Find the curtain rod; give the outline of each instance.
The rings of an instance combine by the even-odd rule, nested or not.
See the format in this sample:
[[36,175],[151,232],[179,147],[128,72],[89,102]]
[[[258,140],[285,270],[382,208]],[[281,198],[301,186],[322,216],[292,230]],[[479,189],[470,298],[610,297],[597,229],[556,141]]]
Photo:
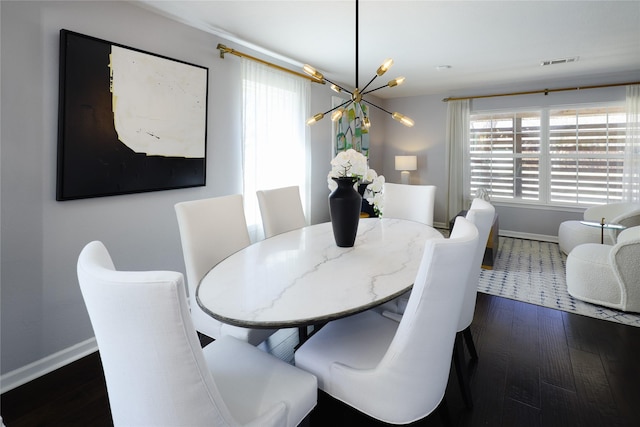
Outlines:
[[599,88],[633,85],[639,85],[640,82],[631,82],[629,83],[621,83],[597,85],[577,87],[538,90],[518,92],[499,94],[483,95],[463,97],[453,97],[445,98],[441,101],[445,102],[459,100],[467,100],[485,98],[509,96],[539,94],[544,93],[542,94],[548,95],[549,93],[556,92],[576,90],[594,89]]
[[216,48],[220,51],[220,58],[224,59],[224,55],[227,53],[261,63],[268,66],[275,68],[281,71],[289,73],[309,80],[316,83],[325,84],[325,82],[316,79],[312,77],[286,68],[258,58],[252,56],[238,51],[233,49],[229,48],[222,44],[218,44]]

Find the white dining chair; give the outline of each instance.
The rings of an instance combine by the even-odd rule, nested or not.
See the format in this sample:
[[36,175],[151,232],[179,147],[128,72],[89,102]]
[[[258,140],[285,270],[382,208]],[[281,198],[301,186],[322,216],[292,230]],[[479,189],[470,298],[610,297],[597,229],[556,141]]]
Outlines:
[[94,331],[104,372],[114,426],[296,426],[307,417],[317,403],[317,382],[314,376],[298,369],[246,343],[228,336],[216,340],[202,349],[188,311],[182,273],[167,271],[117,271],[105,246],[97,240],[85,245],[78,258],[77,271],[80,287]]
[[490,202],[477,198],[473,201],[465,217],[477,227],[479,239],[473,256],[472,265],[467,284],[459,321],[454,349],[453,360],[457,375],[458,382],[467,408],[473,408],[473,403],[468,373],[464,361],[463,339],[473,361],[477,360],[478,356],[473,339],[471,327],[475,311],[479,279],[487,243],[495,214],[495,208]]
[[477,228],[469,221],[462,217],[457,218],[450,239],[431,239],[426,242],[423,256],[404,316],[397,322],[371,310],[330,322],[307,340],[295,353],[295,365],[317,376],[319,388],[335,398],[370,416],[386,423],[405,424],[424,418],[437,408],[444,397],[451,365],[453,346],[471,265],[478,238]]
[[[307,226],[300,194],[299,186],[289,186],[280,188],[265,190],[257,190],[256,195],[258,200],[263,226],[265,238]],[[298,327],[299,341],[302,342],[308,337],[308,330],[307,326]]]
[[[480,272],[487,242],[495,214],[495,207],[483,199],[477,198],[472,201],[471,206],[465,217],[478,228],[478,243],[474,251],[471,270],[468,279],[457,329],[457,334],[454,346],[453,360],[462,394],[467,407],[472,409],[473,405],[468,376],[463,359],[464,354],[463,339],[472,359],[477,361],[478,357],[470,327],[474,316]],[[408,302],[408,297],[404,295],[397,300],[397,314],[403,314]],[[388,311],[384,314],[397,319],[400,317],[393,315]]]
[[292,186],[266,190],[260,190],[256,192],[261,214],[265,238],[303,227],[307,224],[302,206],[299,188],[298,186]]
[[436,186],[432,185],[411,185],[391,183],[384,183],[384,200],[383,217],[388,218],[394,218],[410,220],[420,222],[433,227]]
[[190,302],[191,314],[196,330],[216,340],[224,335],[230,335],[254,345],[260,344],[276,331],[271,329],[251,329],[225,324],[203,311],[196,301],[196,288],[207,272],[225,258],[249,245],[250,241],[245,218],[242,195],[233,195],[181,202],[175,205],[185,265]]
[[479,236],[478,243],[473,257],[471,274],[470,273],[462,309],[458,331],[464,334],[467,346],[473,358],[477,359],[477,353],[474,346],[470,328],[474,316],[479,279],[487,243],[495,215],[495,207],[489,202],[479,198],[473,200],[469,210],[467,211],[466,218],[470,221],[477,227]]
[[[401,219],[419,222],[432,227],[433,226],[436,186],[432,185],[412,185],[391,183],[385,182],[384,187],[384,199],[383,218],[390,218]],[[398,313],[402,311],[408,300],[410,291],[374,309],[382,313],[386,311]]]

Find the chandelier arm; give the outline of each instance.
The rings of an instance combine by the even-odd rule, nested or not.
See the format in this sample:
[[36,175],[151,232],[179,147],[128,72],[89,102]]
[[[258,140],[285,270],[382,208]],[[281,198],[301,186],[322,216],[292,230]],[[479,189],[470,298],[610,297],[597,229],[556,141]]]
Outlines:
[[377,88],[373,89],[370,90],[362,93],[362,97],[363,96],[367,94],[371,93],[384,88],[389,87],[389,85],[387,84],[382,86],[381,86]]
[[352,102],[353,101],[349,99],[349,100],[344,101],[343,103],[335,107],[334,107],[327,111],[321,114],[325,115],[331,112]]
[[361,92],[363,92],[362,94],[366,93],[364,92],[378,76],[376,73],[371,80],[365,85]]
[[343,106],[352,102],[352,100],[346,100],[341,104],[334,107],[322,113],[315,114],[315,115],[308,119],[307,124],[308,125],[314,124],[315,123],[323,119],[325,115]]
[[336,86],[347,93],[351,95],[352,93],[352,92],[338,84],[334,82],[333,82],[325,77],[324,76],[324,80]]

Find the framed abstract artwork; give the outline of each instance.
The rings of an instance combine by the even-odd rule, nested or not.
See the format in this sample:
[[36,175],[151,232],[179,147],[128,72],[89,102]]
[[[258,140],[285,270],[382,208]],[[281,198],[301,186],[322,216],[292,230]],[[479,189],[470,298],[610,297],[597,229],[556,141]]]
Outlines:
[[[367,129],[362,125],[362,121],[356,111],[356,106],[351,102],[343,114],[342,117],[332,124],[333,156],[337,153],[352,148],[363,154],[368,158],[369,154],[369,134]],[[345,100],[339,97],[332,96],[332,107],[336,107],[345,102]],[[365,103],[361,103],[363,109],[369,108]]]
[[206,164],[208,69],[203,67],[62,29],[60,33],[60,69],[57,172],[56,199],[60,201],[201,186],[205,186]]

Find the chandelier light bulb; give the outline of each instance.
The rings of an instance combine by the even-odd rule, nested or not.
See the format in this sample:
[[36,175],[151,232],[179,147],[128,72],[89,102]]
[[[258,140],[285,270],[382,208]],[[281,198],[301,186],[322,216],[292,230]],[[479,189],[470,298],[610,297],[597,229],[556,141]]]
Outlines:
[[405,77],[401,76],[403,77],[399,77],[388,82],[388,86],[391,87],[397,86],[402,84],[405,80]]
[[336,121],[340,119],[343,115],[345,110],[344,108],[340,108],[336,110],[331,114],[331,121],[335,122]]
[[368,117],[364,117],[363,120],[363,124],[366,129],[368,129],[372,126],[371,125],[370,121]]
[[332,90],[338,93],[339,93],[343,90],[341,88],[334,84],[333,83],[330,87]]
[[383,63],[377,70],[377,72],[376,72],[378,76],[382,76],[393,64],[393,60],[389,58],[390,59],[386,59]]
[[303,71],[307,74],[319,80],[324,80],[324,76],[313,67],[306,63],[303,67]]
[[414,121],[410,118],[402,114],[397,112],[393,112],[392,114],[392,118],[398,121],[404,125],[408,127],[410,127],[414,126]]
[[306,124],[309,125],[315,124],[317,122],[321,120],[324,116],[324,114],[323,113],[319,113],[315,115],[307,120]]

